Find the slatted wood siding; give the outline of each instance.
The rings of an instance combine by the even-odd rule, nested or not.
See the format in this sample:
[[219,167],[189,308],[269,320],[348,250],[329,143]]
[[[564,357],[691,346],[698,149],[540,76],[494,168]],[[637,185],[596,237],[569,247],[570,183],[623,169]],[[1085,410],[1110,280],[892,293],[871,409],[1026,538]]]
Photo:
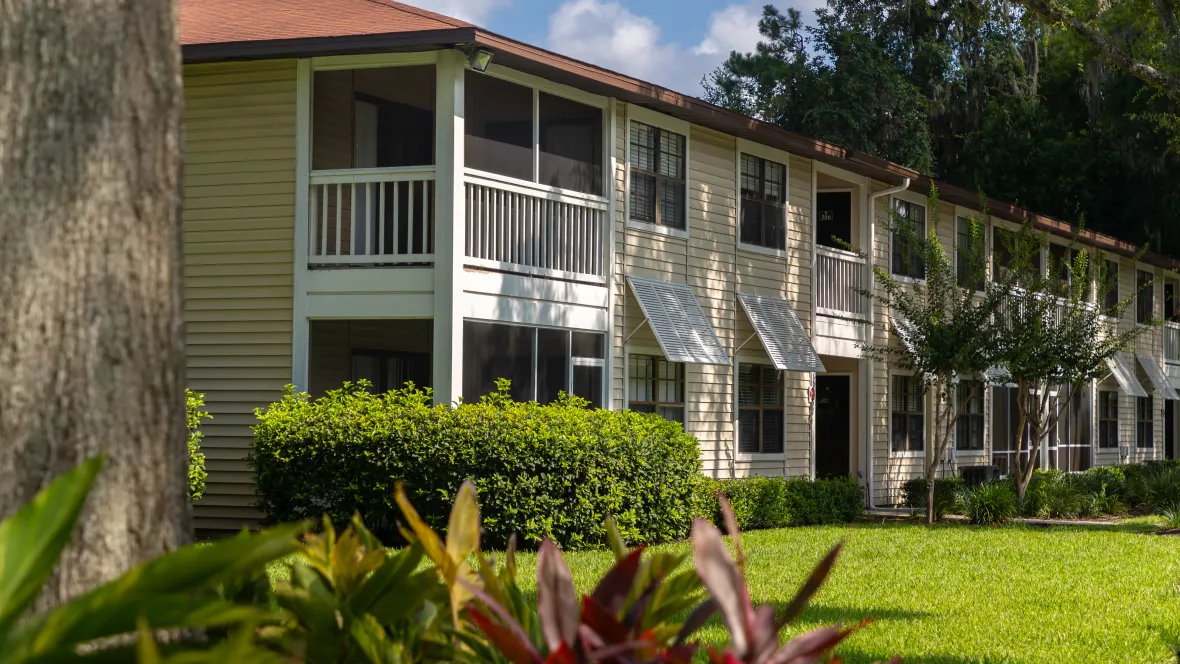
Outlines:
[[[614,221],[615,255],[613,350],[616,362],[611,384],[611,403],[618,408],[625,403],[627,368],[622,339],[634,332],[627,344],[632,353],[659,352],[657,342],[647,326],[639,327],[643,319],[638,304],[625,285],[625,274],[689,283],[728,354],[733,358],[737,346],[754,331],[736,304],[738,290],[790,298],[806,328],[810,331],[811,162],[800,158],[790,158],[788,259],[780,259],[736,249],[738,209],[736,177],[737,144],[732,137],[694,126],[689,135],[688,239],[665,236],[625,227],[627,125],[622,104],[615,118],[617,127],[615,195],[617,213]],[[734,378],[732,366],[690,365],[686,365],[686,430],[701,441],[703,471],[714,476],[804,474],[809,469],[809,429],[806,395],[808,374],[788,372],[786,460],[753,461],[736,458],[734,424]],[[756,338],[739,353],[742,361],[771,362]]]
[[243,460],[250,442],[254,408],[275,401],[291,377],[294,254],[296,68],[294,60],[185,66],[184,75],[185,96],[185,163],[183,216],[187,370],[189,387],[204,393],[213,419],[202,424],[209,476],[206,495],[194,509],[197,528],[237,528],[254,522],[252,477]]

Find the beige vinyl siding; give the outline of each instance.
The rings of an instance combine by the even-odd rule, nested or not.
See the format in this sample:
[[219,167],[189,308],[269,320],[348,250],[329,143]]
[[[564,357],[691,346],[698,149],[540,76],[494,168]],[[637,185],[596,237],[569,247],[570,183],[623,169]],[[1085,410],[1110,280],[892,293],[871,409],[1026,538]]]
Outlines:
[[243,460],[251,439],[254,409],[279,399],[283,386],[291,380],[295,177],[295,61],[193,65],[185,66],[185,161],[183,219],[187,377],[190,388],[206,393],[207,408],[214,418],[202,424],[208,475],[206,496],[194,507],[197,528],[239,528],[256,520],[251,473]]

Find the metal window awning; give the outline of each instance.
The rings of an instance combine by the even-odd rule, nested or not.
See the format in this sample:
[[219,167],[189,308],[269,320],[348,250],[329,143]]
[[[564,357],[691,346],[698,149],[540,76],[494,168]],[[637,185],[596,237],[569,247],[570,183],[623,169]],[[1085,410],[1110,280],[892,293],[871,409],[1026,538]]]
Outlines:
[[995,366],[987,369],[984,373],[989,386],[1006,386],[1012,382],[1011,377],[1006,367],[1000,366]]
[[789,302],[782,298],[752,293],[738,293],[738,300],[754,328],[765,350],[778,370],[824,372],[825,368]]
[[905,319],[901,317],[891,315],[890,318],[893,329],[901,341],[907,351],[912,355],[917,356],[918,350],[915,344],[913,329],[909,322]]
[[665,356],[669,361],[702,364],[730,365],[731,362],[693,292],[687,284],[670,282],[628,275],[627,280]]
[[1149,396],[1137,379],[1134,370],[1134,364],[1121,354],[1117,354],[1107,360],[1107,366],[1125,394],[1135,397],[1145,397]]
[[1169,400],[1176,400],[1178,397],[1159,365],[1151,355],[1143,350],[1136,350],[1136,356],[1139,362],[1156,392],[1164,399]]

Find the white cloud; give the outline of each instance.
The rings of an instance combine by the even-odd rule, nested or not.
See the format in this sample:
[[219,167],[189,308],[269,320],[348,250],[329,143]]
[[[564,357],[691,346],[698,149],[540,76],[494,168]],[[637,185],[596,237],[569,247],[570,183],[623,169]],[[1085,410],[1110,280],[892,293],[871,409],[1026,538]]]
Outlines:
[[762,14],[760,7],[756,5],[732,5],[710,14],[706,36],[692,51],[701,55],[716,55],[727,56],[731,51],[746,52],[752,51],[760,39],[758,28],[758,22]]
[[731,51],[752,51],[759,38],[757,23],[761,13],[761,2],[752,2],[730,5],[714,12],[708,17],[703,39],[694,46],[663,39],[661,27],[649,17],[636,14],[615,0],[568,0],[550,16],[547,42],[550,49],[597,65],[657,83],[688,94],[701,94],[701,78],[722,63]]
[[401,0],[402,2],[477,25],[484,26],[487,19],[494,10],[511,4],[511,0]]

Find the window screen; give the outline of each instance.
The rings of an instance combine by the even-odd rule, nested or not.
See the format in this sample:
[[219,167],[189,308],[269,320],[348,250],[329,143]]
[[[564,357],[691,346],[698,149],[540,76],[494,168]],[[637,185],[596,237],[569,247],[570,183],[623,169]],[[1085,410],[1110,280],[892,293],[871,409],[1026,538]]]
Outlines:
[[738,403],[739,409],[739,451],[745,453],[778,453],[783,451],[784,437],[784,404],[785,400],[783,372],[772,366],[746,363],[739,365]]
[[919,378],[912,376],[893,376],[892,381],[891,405],[892,417],[892,452],[920,451],[924,450],[924,418],[923,397]]
[[780,250],[785,249],[786,241],[786,219],[787,167],[781,163],[746,154],[741,154],[741,239],[743,243]]
[[465,400],[474,402],[483,396],[494,392],[497,379],[504,378],[511,380],[511,397],[517,401],[533,401],[535,393],[534,344],[536,339],[535,328],[473,321],[464,321],[463,396]]
[[979,262],[980,245],[983,241],[981,229],[979,237],[975,235],[972,219],[964,217],[958,217],[956,223],[956,270],[957,282],[960,287],[967,288],[973,287],[978,291],[984,290],[984,271],[986,263]]
[[1016,457],[1018,451],[1023,461],[1028,458],[1028,451],[1029,428],[1027,424],[1020,431],[1019,417],[1018,390],[1015,386],[990,387],[992,413],[991,422],[992,459],[1000,474],[1009,475],[1017,470]]
[[465,81],[465,166],[476,169],[529,181],[533,180],[533,91],[528,88],[486,75],[468,72]]
[[630,127],[630,216],[633,220],[680,229],[686,229],[685,173],[686,139],[683,135],[632,120]]
[[684,423],[684,398],[685,394],[684,363],[670,362],[661,357],[646,355],[630,355],[628,363],[628,407],[637,412],[656,413],[665,419]]
[[602,166],[602,110],[542,92],[538,101],[540,150],[538,161],[540,184],[601,196],[603,187]]
[[[1069,403],[1062,411],[1058,419],[1056,431],[1051,432],[1049,448],[1049,467],[1067,471],[1083,471],[1091,466],[1091,416],[1090,393],[1088,389],[1083,387],[1076,390]],[[1066,392],[1068,388],[1062,387],[1062,393]]]
[[894,231],[892,235],[892,274],[919,279],[925,278],[925,268],[921,253],[920,243],[924,242],[926,231],[926,211],[923,206],[895,198],[895,209],[898,216],[895,220],[906,232]]

